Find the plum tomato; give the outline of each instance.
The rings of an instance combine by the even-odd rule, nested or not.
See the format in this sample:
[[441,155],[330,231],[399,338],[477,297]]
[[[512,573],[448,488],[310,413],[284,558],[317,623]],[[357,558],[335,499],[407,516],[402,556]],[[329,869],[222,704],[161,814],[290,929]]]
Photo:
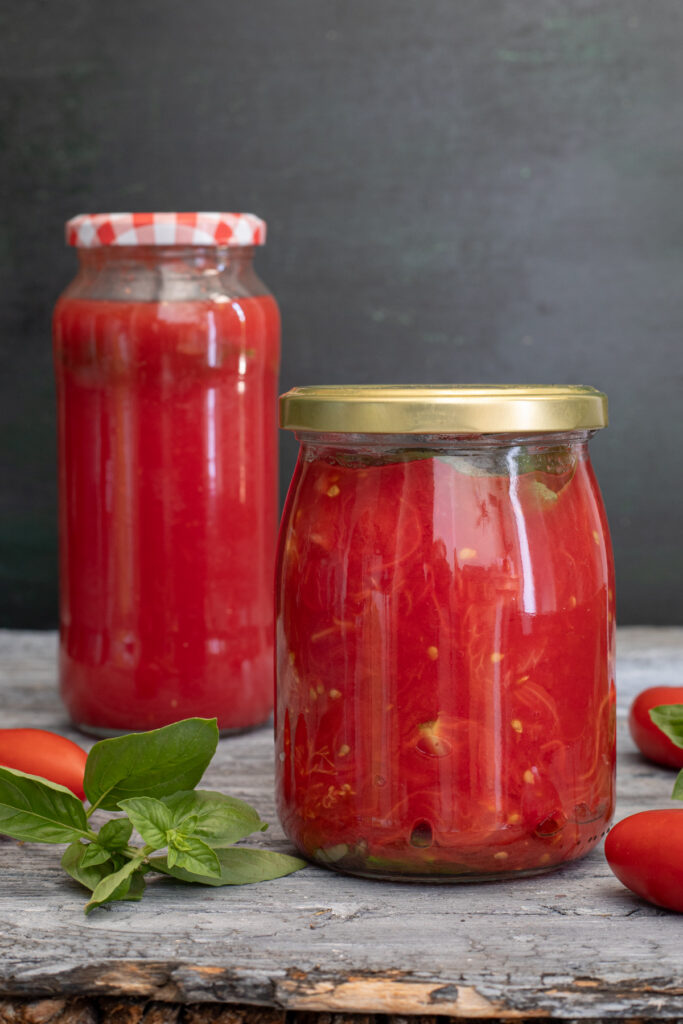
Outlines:
[[674,911],[683,912],[683,809],[645,810],[624,818],[610,830],[605,842],[605,854],[611,870],[624,885],[639,896],[650,902]]
[[85,797],[83,783],[87,753],[79,746],[65,737],[45,730],[27,728],[25,729],[0,729],[0,765],[43,778],[68,788],[82,801]]
[[629,727],[632,738],[643,755],[658,764],[676,768],[683,768],[683,748],[677,747],[651,719],[649,713],[650,709],[659,705],[683,704],[683,686],[655,686],[641,692],[632,703],[629,714]]

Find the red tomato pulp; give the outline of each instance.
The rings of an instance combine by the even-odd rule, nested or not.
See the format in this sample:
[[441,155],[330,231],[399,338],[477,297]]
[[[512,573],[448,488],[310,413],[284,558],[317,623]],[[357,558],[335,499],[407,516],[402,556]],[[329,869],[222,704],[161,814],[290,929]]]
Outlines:
[[671,740],[651,719],[649,714],[649,710],[660,705],[683,704],[683,687],[663,686],[655,686],[642,691],[632,703],[629,714],[629,728],[634,741],[643,755],[656,763],[676,768],[683,768],[683,748],[677,747]]
[[590,465],[578,446],[535,461],[535,471],[473,473],[466,459],[423,456],[380,464],[313,447],[303,451],[291,487],[281,533],[278,602],[278,799],[284,829],[306,855],[346,871],[386,876],[495,874],[542,869],[582,854],[599,840],[612,813],[614,756],[613,613],[611,558],[603,509]]
[[275,301],[268,295],[224,302],[124,302],[61,298],[55,313],[55,352],[58,392],[60,467],[61,683],[63,696],[74,722],[99,730],[151,729],[191,715],[217,717],[221,729],[239,729],[265,720],[272,704],[272,574],[276,525],[276,406],[280,319]]

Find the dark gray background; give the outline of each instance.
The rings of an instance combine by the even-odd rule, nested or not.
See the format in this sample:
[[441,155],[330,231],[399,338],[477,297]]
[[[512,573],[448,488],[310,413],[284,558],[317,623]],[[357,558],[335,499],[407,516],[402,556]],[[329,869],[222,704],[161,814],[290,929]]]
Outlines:
[[[62,222],[77,212],[164,209],[250,209],[268,219],[270,241],[257,266],[281,303],[284,323],[282,386],[326,382],[565,382],[594,384],[610,394],[612,426],[592,443],[616,547],[620,622],[673,623],[683,619],[683,557],[681,552],[683,335],[683,5],[680,0],[373,0],[24,0],[0,3],[0,128],[2,140],[0,262],[0,460],[0,625],[49,627],[56,623],[56,562],[54,408],[49,332],[51,306],[75,270],[75,256],[62,245]],[[290,476],[296,445],[283,437],[282,486]]]

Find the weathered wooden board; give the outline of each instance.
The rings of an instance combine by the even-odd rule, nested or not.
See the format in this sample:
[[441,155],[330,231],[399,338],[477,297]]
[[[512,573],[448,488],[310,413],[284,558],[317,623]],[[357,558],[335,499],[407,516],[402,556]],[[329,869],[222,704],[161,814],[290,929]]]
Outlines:
[[[247,888],[201,889],[158,880],[140,904],[116,904],[84,918],[82,891],[61,873],[55,848],[0,840],[0,994],[12,998],[46,996],[128,997],[174,1003],[237,1003],[296,1010],[493,1017],[683,1017],[683,919],[638,900],[617,883],[598,849],[582,861],[545,876],[500,883],[435,886],[388,884],[342,877],[313,867],[287,878]],[[630,628],[619,633],[620,774],[617,818],[640,808],[667,805],[674,774],[644,763],[637,755],[625,730],[625,711],[635,690],[659,682],[682,681],[683,629]],[[55,635],[0,632],[0,725],[51,727],[72,736],[55,689]],[[291,849],[274,818],[270,729],[251,734],[222,741],[206,782],[253,802],[273,825],[260,842],[284,851]]]

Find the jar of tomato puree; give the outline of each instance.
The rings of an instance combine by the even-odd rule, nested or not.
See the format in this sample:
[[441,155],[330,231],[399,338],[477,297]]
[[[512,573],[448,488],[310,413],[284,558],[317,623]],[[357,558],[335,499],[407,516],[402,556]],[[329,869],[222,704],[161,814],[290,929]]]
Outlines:
[[615,748],[613,560],[604,509],[588,453],[588,438],[607,423],[606,396],[589,387],[466,387],[299,387],[281,397],[281,425],[297,433],[301,448],[280,531],[277,594],[277,794],[284,830],[306,856],[322,865],[351,874],[388,879],[471,880],[537,873],[587,853],[603,835],[612,815]]
[[273,639],[272,583],[277,517],[276,407],[280,325],[277,303],[253,270],[254,249],[265,241],[265,224],[254,215],[225,213],[84,215],[67,222],[67,241],[78,248],[79,274],[59,299],[54,316],[54,355],[57,381],[60,515],[60,671],[62,696],[76,725],[98,735],[155,728],[188,716],[217,717],[221,731],[243,730],[267,720],[272,706]]

